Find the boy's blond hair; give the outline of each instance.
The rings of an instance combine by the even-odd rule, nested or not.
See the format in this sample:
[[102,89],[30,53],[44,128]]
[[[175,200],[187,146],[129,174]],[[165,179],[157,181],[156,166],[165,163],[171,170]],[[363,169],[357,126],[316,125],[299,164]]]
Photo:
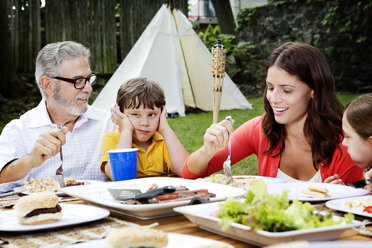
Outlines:
[[166,102],[163,90],[162,90],[158,84],[153,81],[149,80],[145,78],[133,78],[124,83],[119,89],[117,94],[117,98],[116,102],[120,108],[121,112],[124,112],[124,109],[137,109],[143,104],[144,108],[154,109],[154,105],[155,106],[162,109]]

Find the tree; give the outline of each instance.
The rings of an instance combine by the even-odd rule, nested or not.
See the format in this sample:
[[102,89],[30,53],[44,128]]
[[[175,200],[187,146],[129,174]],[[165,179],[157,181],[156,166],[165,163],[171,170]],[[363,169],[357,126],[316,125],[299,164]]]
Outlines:
[[234,18],[229,0],[212,0],[212,4],[213,4],[218,22],[221,32],[222,33],[227,34],[231,34],[236,35],[235,27],[236,27]]
[[13,59],[11,55],[10,34],[8,27],[8,11],[8,1],[0,1],[0,13],[4,13],[0,15],[0,31],[1,35],[0,44],[0,49],[2,56],[0,56],[0,103],[3,99],[4,101],[3,97],[9,97],[17,95],[18,89],[19,89],[18,84],[19,84],[17,74],[16,76],[15,64]]

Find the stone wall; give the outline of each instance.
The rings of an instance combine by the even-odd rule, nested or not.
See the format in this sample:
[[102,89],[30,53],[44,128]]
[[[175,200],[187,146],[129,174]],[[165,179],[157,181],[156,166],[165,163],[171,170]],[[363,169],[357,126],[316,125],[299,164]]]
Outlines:
[[[355,7],[357,5],[344,0],[330,1],[314,1],[310,4],[305,0],[294,3],[285,3],[271,4],[255,8],[242,10],[238,19],[239,41],[251,41],[255,47],[248,50],[245,59],[235,61],[242,70],[231,77],[246,95],[262,93],[265,77],[265,61],[269,54],[277,47],[287,41],[302,41],[313,45],[321,50],[326,56],[336,80],[336,91],[360,92],[372,92],[372,34],[372,16],[372,5],[365,10]],[[322,21],[332,8],[343,14],[350,21],[354,28],[345,32],[334,25],[323,25]]]

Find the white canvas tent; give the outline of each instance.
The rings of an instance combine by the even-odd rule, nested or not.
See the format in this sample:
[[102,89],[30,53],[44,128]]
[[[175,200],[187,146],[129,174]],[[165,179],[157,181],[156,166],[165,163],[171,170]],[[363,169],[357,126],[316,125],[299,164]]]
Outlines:
[[[117,92],[120,86],[129,79],[137,77],[145,77],[158,83],[164,91],[166,99],[166,107],[168,113],[177,113],[181,116],[185,116],[185,105],[207,111],[213,111],[212,75],[210,71],[211,53],[203,43],[193,29],[191,24],[183,13],[177,9],[173,10],[173,14],[164,4],[159,10],[124,60],[97,97],[92,106],[108,110],[115,105]],[[224,110],[237,108],[241,109],[252,108],[248,101],[229,77],[225,75],[223,90],[220,109]]]

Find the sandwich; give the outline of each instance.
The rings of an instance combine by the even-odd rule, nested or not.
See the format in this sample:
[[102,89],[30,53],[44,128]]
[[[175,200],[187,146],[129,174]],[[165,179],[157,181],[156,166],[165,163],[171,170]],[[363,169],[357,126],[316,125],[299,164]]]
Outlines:
[[123,227],[112,230],[107,236],[106,239],[108,247],[113,248],[138,247],[156,247],[154,248],[162,247],[166,247],[168,243],[168,238],[166,233],[160,230],[142,227]]
[[58,221],[62,216],[61,208],[58,204],[58,197],[54,193],[48,192],[43,193],[36,193],[25,196],[20,198],[16,203],[14,207],[18,221],[21,224],[30,225],[46,223],[56,221]]
[[325,198],[329,197],[328,192],[328,191],[326,188],[319,185],[315,185],[316,184],[312,185],[308,185],[306,190],[303,190],[300,195],[300,196],[310,198]]

